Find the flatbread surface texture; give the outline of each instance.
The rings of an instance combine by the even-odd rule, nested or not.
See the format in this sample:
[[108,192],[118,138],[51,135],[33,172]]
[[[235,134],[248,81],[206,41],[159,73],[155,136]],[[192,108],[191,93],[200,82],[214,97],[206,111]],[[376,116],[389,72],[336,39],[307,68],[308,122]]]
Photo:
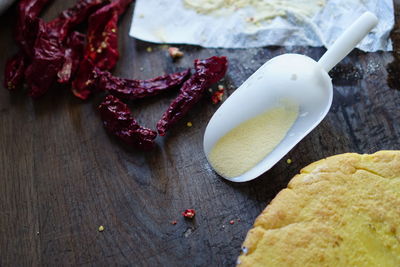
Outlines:
[[238,260],[238,266],[344,266],[400,266],[400,151],[381,151],[371,155],[363,155],[350,153],[333,156],[310,164],[291,180],[287,188],[282,190],[276,197],[257,218],[252,229],[248,233],[242,247],[242,253]]

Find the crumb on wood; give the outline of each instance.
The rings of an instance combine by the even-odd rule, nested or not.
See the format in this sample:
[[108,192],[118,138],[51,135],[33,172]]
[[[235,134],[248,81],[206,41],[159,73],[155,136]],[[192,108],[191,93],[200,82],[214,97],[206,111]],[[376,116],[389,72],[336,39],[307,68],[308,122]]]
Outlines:
[[169,54],[171,57],[171,58],[175,60],[176,59],[180,58],[184,56],[184,54],[179,48],[175,47],[169,47],[168,50]]

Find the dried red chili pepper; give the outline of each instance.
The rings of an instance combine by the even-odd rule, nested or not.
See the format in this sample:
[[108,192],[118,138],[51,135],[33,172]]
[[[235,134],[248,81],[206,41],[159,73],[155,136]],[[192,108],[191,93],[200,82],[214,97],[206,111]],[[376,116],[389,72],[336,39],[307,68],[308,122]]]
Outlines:
[[40,13],[45,5],[53,0],[21,0],[18,4],[18,14],[16,27],[14,33],[15,39],[22,50],[7,61],[4,76],[5,77],[4,82],[5,87],[11,90],[18,88],[22,85],[25,70],[29,61],[28,57],[32,56],[32,48],[37,35],[38,23],[37,17]]
[[226,72],[228,64],[226,57],[217,57],[216,56],[202,60],[195,60],[194,64],[195,66],[195,74],[191,76],[191,78],[184,83],[177,98],[173,101],[158,123],[157,126],[158,133],[162,136],[164,136],[171,126],[178,122],[189,110],[192,106],[200,100],[207,88],[218,81],[223,78]]
[[153,148],[155,144],[155,140],[157,133],[147,128],[140,126],[137,122],[132,116],[131,112],[127,106],[120,100],[116,96],[108,95],[102,103],[98,107],[104,126],[109,133],[117,137],[125,143],[129,145],[134,146],[141,149],[147,150]]
[[183,213],[182,211],[182,215],[186,218],[190,218],[189,219],[195,218],[194,217],[196,213],[194,209],[186,209]]
[[47,28],[48,26],[49,35],[56,37],[63,42],[66,38],[65,61],[63,67],[57,74],[58,78],[58,82],[63,83],[69,82],[72,76],[76,71],[79,66],[80,61],[82,60],[84,51],[85,35],[77,32],[69,33],[72,28],[81,23],[91,14],[97,9],[101,7],[109,1],[107,0],[81,0],[74,6],[64,11],[55,19],[48,23]]
[[127,99],[139,99],[151,96],[153,96],[177,87],[181,85],[185,81],[189,78],[190,74],[190,68],[184,71],[166,75],[161,76],[148,80],[138,80],[126,79],[113,76],[108,72],[104,72],[97,69],[95,71],[97,76],[96,83],[96,90],[104,90],[120,98]]
[[30,88],[28,93],[33,97],[38,97],[44,94],[50,87],[56,79],[57,74],[62,67],[65,61],[64,52],[65,54],[64,48],[59,39],[50,35],[44,22],[40,20],[38,34],[35,42],[33,58],[31,63],[26,70],[25,75],[26,80]]
[[32,48],[35,41],[38,28],[38,22],[37,18],[45,6],[54,0],[21,0],[18,4],[18,15],[17,22],[15,30],[15,39],[27,56],[32,56]]
[[96,66],[101,70],[111,70],[116,64],[119,57],[118,48],[117,28],[118,18],[126,9],[127,7],[133,0],[114,0],[113,2],[103,7],[90,16],[88,27],[88,40],[85,52],[85,56],[79,67],[78,74],[72,85],[74,95],[82,99],[87,99],[93,89],[92,72]]
[[48,33],[44,22],[40,20],[38,34],[35,42],[33,58],[31,63],[26,70],[25,77],[30,88],[29,93],[32,97],[38,97],[47,91],[55,79],[58,72],[63,65],[65,59],[64,56],[64,50],[62,45],[57,38],[50,37]]
[[16,54],[6,62],[4,81],[4,86],[10,90],[13,90],[20,87],[23,81],[26,61],[26,57],[21,53],[23,52],[20,52]]
[[72,7],[68,9],[63,11],[58,17],[51,21],[47,24],[49,35],[58,37],[62,42],[67,39],[72,29],[84,21],[94,12],[109,2],[108,0],[80,0]]
[[30,88],[29,93],[32,97],[37,97],[43,95],[50,87],[57,78],[57,74],[62,70],[65,60],[65,54],[66,50],[64,42],[72,28],[83,21],[93,10],[102,6],[104,1],[98,0],[80,0],[75,6],[63,12],[54,20],[47,23],[40,20],[37,35],[33,49],[33,55],[32,62],[25,72],[27,82]]
[[57,74],[59,83],[65,83],[69,82],[77,70],[80,62],[83,57],[83,53],[85,45],[85,35],[81,33],[77,32],[73,32],[68,38],[66,42],[66,47],[64,55],[65,59],[64,63],[62,67]]
[[45,6],[51,2],[55,1],[53,0],[20,0],[18,4],[19,19],[21,19],[23,15],[24,16],[37,17],[41,12]]

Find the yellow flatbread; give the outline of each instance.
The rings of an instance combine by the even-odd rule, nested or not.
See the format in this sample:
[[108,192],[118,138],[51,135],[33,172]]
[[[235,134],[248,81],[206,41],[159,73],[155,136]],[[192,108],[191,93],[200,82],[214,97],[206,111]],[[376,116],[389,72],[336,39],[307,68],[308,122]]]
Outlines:
[[352,153],[337,155],[313,163],[306,167],[290,181],[288,188],[281,191],[256,220],[253,227],[248,233],[242,248],[243,252],[238,260],[238,266],[336,266],[400,266],[400,151],[381,151],[371,155],[361,155]]

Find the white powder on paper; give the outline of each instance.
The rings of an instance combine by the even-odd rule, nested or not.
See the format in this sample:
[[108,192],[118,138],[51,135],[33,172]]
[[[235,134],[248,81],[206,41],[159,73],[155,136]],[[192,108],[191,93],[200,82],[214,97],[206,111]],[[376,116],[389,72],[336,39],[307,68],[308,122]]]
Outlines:
[[311,17],[324,7],[325,3],[325,0],[183,0],[186,7],[194,9],[199,13],[221,15],[227,15],[244,8],[251,8],[255,10],[254,15],[245,19],[247,22],[258,23],[263,21],[272,19],[279,16],[284,16],[288,12],[308,17]]
[[350,24],[366,11],[371,11],[379,17],[379,24],[357,47],[363,50],[371,52],[379,50],[391,51],[393,46],[389,36],[394,23],[394,13],[393,0],[206,0],[136,0],[130,35],[141,40],[158,43],[183,44],[189,44],[215,48],[241,48],[262,47],[274,45],[290,47],[295,46],[322,46],[329,47]]

